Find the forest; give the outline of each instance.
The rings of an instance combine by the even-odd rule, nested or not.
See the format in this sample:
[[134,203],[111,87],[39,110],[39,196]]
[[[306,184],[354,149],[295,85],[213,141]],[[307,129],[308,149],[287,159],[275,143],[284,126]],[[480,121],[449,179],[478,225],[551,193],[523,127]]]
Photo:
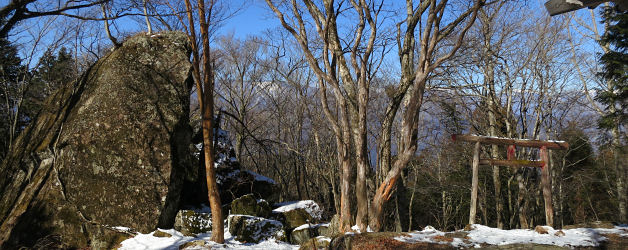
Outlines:
[[[179,31],[188,39],[186,80],[181,80],[189,135],[167,127],[170,145],[179,138],[192,141],[183,147],[196,153],[201,189],[183,192],[198,192],[211,212],[211,242],[228,242],[235,202],[225,208],[223,171],[213,165],[234,159],[242,170],[271,179],[276,187],[276,202],[313,200],[320,208],[319,222],[330,222],[336,232],[409,232],[431,228],[443,232],[467,230],[472,223],[499,229],[533,229],[540,224],[557,229],[607,222],[619,225],[628,223],[627,207],[628,145],[626,134],[628,111],[628,7],[619,0],[586,7],[581,0],[577,10],[551,16],[540,1],[512,0],[414,0],[398,1],[370,0],[262,0],[248,1],[210,0],[71,0],[5,0],[0,3],[0,168],[0,199],[0,245],[42,242],[13,237],[10,229],[40,201],[48,202],[44,191],[26,195],[46,160],[27,151],[46,142],[55,163],[50,171],[65,190],[64,199],[75,203],[82,198],[72,196],[65,162],[71,156],[63,156],[62,146],[81,141],[62,134],[74,131],[74,111],[67,111],[67,125],[62,122],[54,130],[60,135],[51,137],[33,132],[54,106],[91,105],[88,97],[66,97],[93,93],[88,79],[83,93],[66,90],[103,70],[97,67],[140,37],[154,37]],[[508,145],[477,144],[480,159],[543,161],[544,167],[481,165],[473,184],[474,144],[451,138],[458,134],[540,141],[564,141],[569,146],[561,150],[549,149],[546,156],[538,147],[517,147],[513,153]],[[553,222],[547,223],[543,170],[548,173]],[[168,113],[144,120],[148,128],[157,120],[170,122]],[[154,230],[170,224],[163,221],[168,205],[164,205],[159,223],[151,226]],[[120,106],[145,104],[130,98],[117,100]],[[116,116],[116,108],[84,117]],[[96,219],[79,208],[80,217],[95,225]],[[45,190],[52,180],[45,179],[36,189]],[[227,153],[223,152],[220,136],[226,136]],[[127,168],[158,164],[154,162],[131,164]],[[162,205],[170,203],[170,192],[162,199]],[[169,96],[173,90],[165,88],[157,91]],[[116,182],[121,190],[135,186]],[[26,164],[28,157],[42,159]],[[166,181],[172,191],[176,181]],[[249,30],[236,30],[245,26],[256,27]],[[147,79],[162,77],[158,72]],[[478,193],[472,202],[472,189]]]

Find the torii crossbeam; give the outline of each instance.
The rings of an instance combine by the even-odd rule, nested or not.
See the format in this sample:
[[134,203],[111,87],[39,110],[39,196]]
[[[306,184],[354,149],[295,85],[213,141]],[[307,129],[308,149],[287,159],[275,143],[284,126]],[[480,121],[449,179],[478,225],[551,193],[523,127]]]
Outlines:
[[[536,140],[518,139],[471,135],[461,135],[452,135],[452,140],[457,141],[475,142],[474,153],[472,163],[472,186],[469,224],[475,224],[477,202],[478,182],[478,171],[479,165],[509,166],[524,167],[540,167],[542,175],[541,178],[545,207],[546,225],[553,226],[553,215],[552,196],[550,172],[548,164],[549,160],[548,155],[548,149],[556,149],[563,150],[569,148],[569,144],[564,141],[546,141]],[[480,148],[481,144],[496,145],[508,145],[507,160],[491,159],[480,159]],[[522,147],[531,147],[540,149],[540,161],[522,160],[515,159],[515,151],[517,146]]]

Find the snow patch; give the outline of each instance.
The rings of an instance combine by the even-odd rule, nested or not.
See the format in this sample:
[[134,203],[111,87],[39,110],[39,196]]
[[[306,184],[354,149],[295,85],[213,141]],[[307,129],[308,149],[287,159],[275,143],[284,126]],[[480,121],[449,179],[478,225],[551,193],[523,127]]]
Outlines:
[[430,226],[426,226],[422,231],[418,231],[412,232],[409,233],[410,237],[404,236],[400,236],[393,238],[396,240],[409,243],[423,242],[434,243],[442,243],[433,239],[435,238],[433,237],[440,236],[444,236],[445,234],[446,233],[436,230],[434,227]]
[[[358,225],[353,225],[351,228],[354,232],[359,233],[361,233],[361,230],[360,230]],[[373,230],[369,227],[371,226],[367,226],[367,227],[366,231],[369,232],[373,232]]]
[[577,0],[566,0],[567,3],[576,4],[582,6],[583,6],[583,3],[581,1]]
[[563,247],[592,247],[599,246],[600,242],[606,239],[602,234],[614,233],[623,236],[628,236],[628,226],[617,226],[613,229],[591,228],[579,228],[562,230],[565,235],[563,236],[554,235],[559,231],[547,226],[548,234],[540,234],[530,229],[517,229],[505,230],[474,224],[466,239],[454,238],[451,243],[436,240],[435,236],[445,236],[446,233],[437,230],[430,226],[428,226],[422,231],[409,232],[409,236],[401,236],[395,237],[395,240],[411,243],[418,242],[424,242],[446,244],[450,244],[456,247],[469,247],[480,246],[480,244],[500,245],[519,244],[534,244],[553,245]]
[[173,236],[170,237],[156,237],[152,235],[157,231],[146,234],[139,233],[134,237],[126,240],[121,243],[121,247],[119,249],[125,250],[126,249],[178,249],[178,246],[186,242],[191,241],[196,239],[193,237],[185,236],[181,233],[173,229],[164,230],[162,229],[157,229],[160,231],[165,232]]
[[329,223],[311,224],[307,223],[309,224],[304,224],[298,227],[293,230],[294,231],[302,230],[308,228],[317,228],[321,226],[328,227],[329,225]]
[[586,228],[582,228],[563,230],[565,234],[564,236],[555,236],[554,234],[559,231],[547,226],[548,234],[537,234],[534,230],[524,229],[503,230],[480,225],[473,225],[474,229],[468,235],[475,243],[485,243],[495,245],[518,244],[532,243],[537,244],[543,244],[561,246],[595,246],[599,245],[599,242],[605,239],[596,229]]
[[211,236],[211,232],[208,233],[200,234],[196,237],[185,236],[181,233],[173,229],[164,230],[162,229],[157,229],[173,236],[171,237],[153,237],[154,232],[147,234],[138,234],[134,237],[126,240],[121,243],[120,250],[133,250],[138,249],[155,250],[159,249],[168,250],[178,250],[180,246],[188,242],[199,240],[204,240],[206,243],[203,249],[233,249],[237,250],[242,249],[267,249],[290,250],[300,249],[298,245],[293,245],[273,239],[266,240],[256,244],[248,243],[243,243],[235,240],[233,236],[228,231],[226,227],[224,236],[225,240],[225,244],[220,244],[210,241]]

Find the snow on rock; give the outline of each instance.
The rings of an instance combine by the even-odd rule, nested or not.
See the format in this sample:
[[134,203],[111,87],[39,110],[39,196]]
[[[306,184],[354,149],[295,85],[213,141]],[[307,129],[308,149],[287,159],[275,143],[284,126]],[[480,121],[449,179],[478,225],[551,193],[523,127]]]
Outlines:
[[112,227],[112,228],[119,231],[127,232],[131,232],[134,230],[132,230],[128,227],[119,226],[116,226]]
[[[255,181],[264,182],[266,182],[274,185],[278,184],[274,180],[270,178],[256,173],[252,171],[246,170],[242,171],[237,169],[230,172],[225,175],[217,175],[217,184],[221,184],[231,179],[236,179],[236,181],[242,181],[242,177],[246,177],[249,175],[253,177]],[[215,163],[215,167],[218,168],[221,164]]]
[[304,224],[294,229],[294,231],[300,230],[308,228],[317,228],[321,226],[328,227],[329,225],[329,223],[321,223],[319,224]]
[[422,231],[418,231],[407,233],[411,236],[410,237],[402,236],[395,237],[394,239],[400,241],[409,243],[422,242],[437,243],[439,242],[434,239],[435,236],[443,236],[446,234],[445,233],[437,230],[431,226],[427,225]]
[[206,232],[211,230],[212,221],[211,220],[211,212],[209,207],[203,205],[203,208],[191,209],[183,209],[178,212],[175,218],[174,228],[179,231],[186,235],[202,233]]
[[[358,225],[353,225],[351,228],[354,232],[359,233],[361,233],[361,230],[360,230]],[[365,231],[369,232],[373,232],[373,230],[369,227],[371,226],[367,226],[367,230]],[[350,233],[349,231],[348,233]]]
[[566,0],[567,3],[575,4],[578,5],[583,6],[583,3],[581,1],[577,0]]
[[[181,233],[172,229],[167,230],[159,229],[157,230],[173,235],[170,237],[157,237],[153,236],[154,232],[147,234],[138,234],[134,237],[126,240],[122,242],[119,249],[122,250],[132,250],[139,249],[154,250],[158,249],[169,250],[178,250],[179,247],[189,242],[201,240],[206,242],[202,249],[242,249],[267,249],[290,250],[295,250],[300,247],[297,245],[293,245],[273,239],[262,241],[256,244],[239,242],[230,234],[225,227],[225,244],[220,244],[210,241],[211,233],[200,234],[196,237],[185,236]],[[194,247],[186,248],[187,249],[199,249]]]
[[246,170],[244,171],[254,176],[255,180],[258,181],[267,182],[273,184],[277,184],[274,180],[270,178],[256,173],[252,171]]
[[258,242],[269,239],[285,240],[287,235],[284,230],[282,223],[276,220],[247,215],[233,214],[228,216],[228,229],[230,234],[234,236],[236,240],[240,240],[248,242]]
[[602,241],[606,239],[602,234],[614,233],[623,236],[628,236],[628,226],[617,226],[613,229],[591,228],[585,228],[567,229],[561,230],[565,235],[556,232],[560,231],[550,227],[546,227],[548,234],[541,234],[529,229],[517,229],[505,230],[474,224],[468,234],[465,240],[455,237],[451,243],[445,241],[437,240],[438,236],[444,236],[449,233],[439,231],[429,226],[422,231],[409,232],[409,236],[401,236],[395,237],[396,240],[409,243],[418,242],[425,242],[446,244],[450,244],[456,247],[467,247],[480,246],[480,244],[500,245],[521,244],[534,244],[553,245],[563,247],[594,247],[599,245]]
[[274,213],[285,213],[292,210],[299,209],[303,209],[315,219],[321,219],[322,211],[317,203],[312,200],[304,200],[300,201],[293,201],[274,204],[279,207],[273,210]]

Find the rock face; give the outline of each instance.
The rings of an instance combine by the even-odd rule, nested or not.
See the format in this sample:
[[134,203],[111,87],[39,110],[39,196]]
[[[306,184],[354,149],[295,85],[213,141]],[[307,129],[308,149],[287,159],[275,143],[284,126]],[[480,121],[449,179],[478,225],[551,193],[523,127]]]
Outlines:
[[190,159],[191,131],[189,124],[189,93],[191,65],[189,61],[190,48],[185,34],[172,32],[152,35],[139,35],[126,40],[122,46],[101,59],[77,81],[62,88],[47,100],[44,109],[23,132],[0,167],[0,222],[0,243],[5,247],[22,245],[32,246],[34,240],[50,235],[59,235],[69,248],[90,246],[95,249],[110,248],[123,234],[116,232],[115,226],[128,227],[132,230],[147,233],[158,227],[171,228],[178,209],[183,180],[188,174],[197,171]]

